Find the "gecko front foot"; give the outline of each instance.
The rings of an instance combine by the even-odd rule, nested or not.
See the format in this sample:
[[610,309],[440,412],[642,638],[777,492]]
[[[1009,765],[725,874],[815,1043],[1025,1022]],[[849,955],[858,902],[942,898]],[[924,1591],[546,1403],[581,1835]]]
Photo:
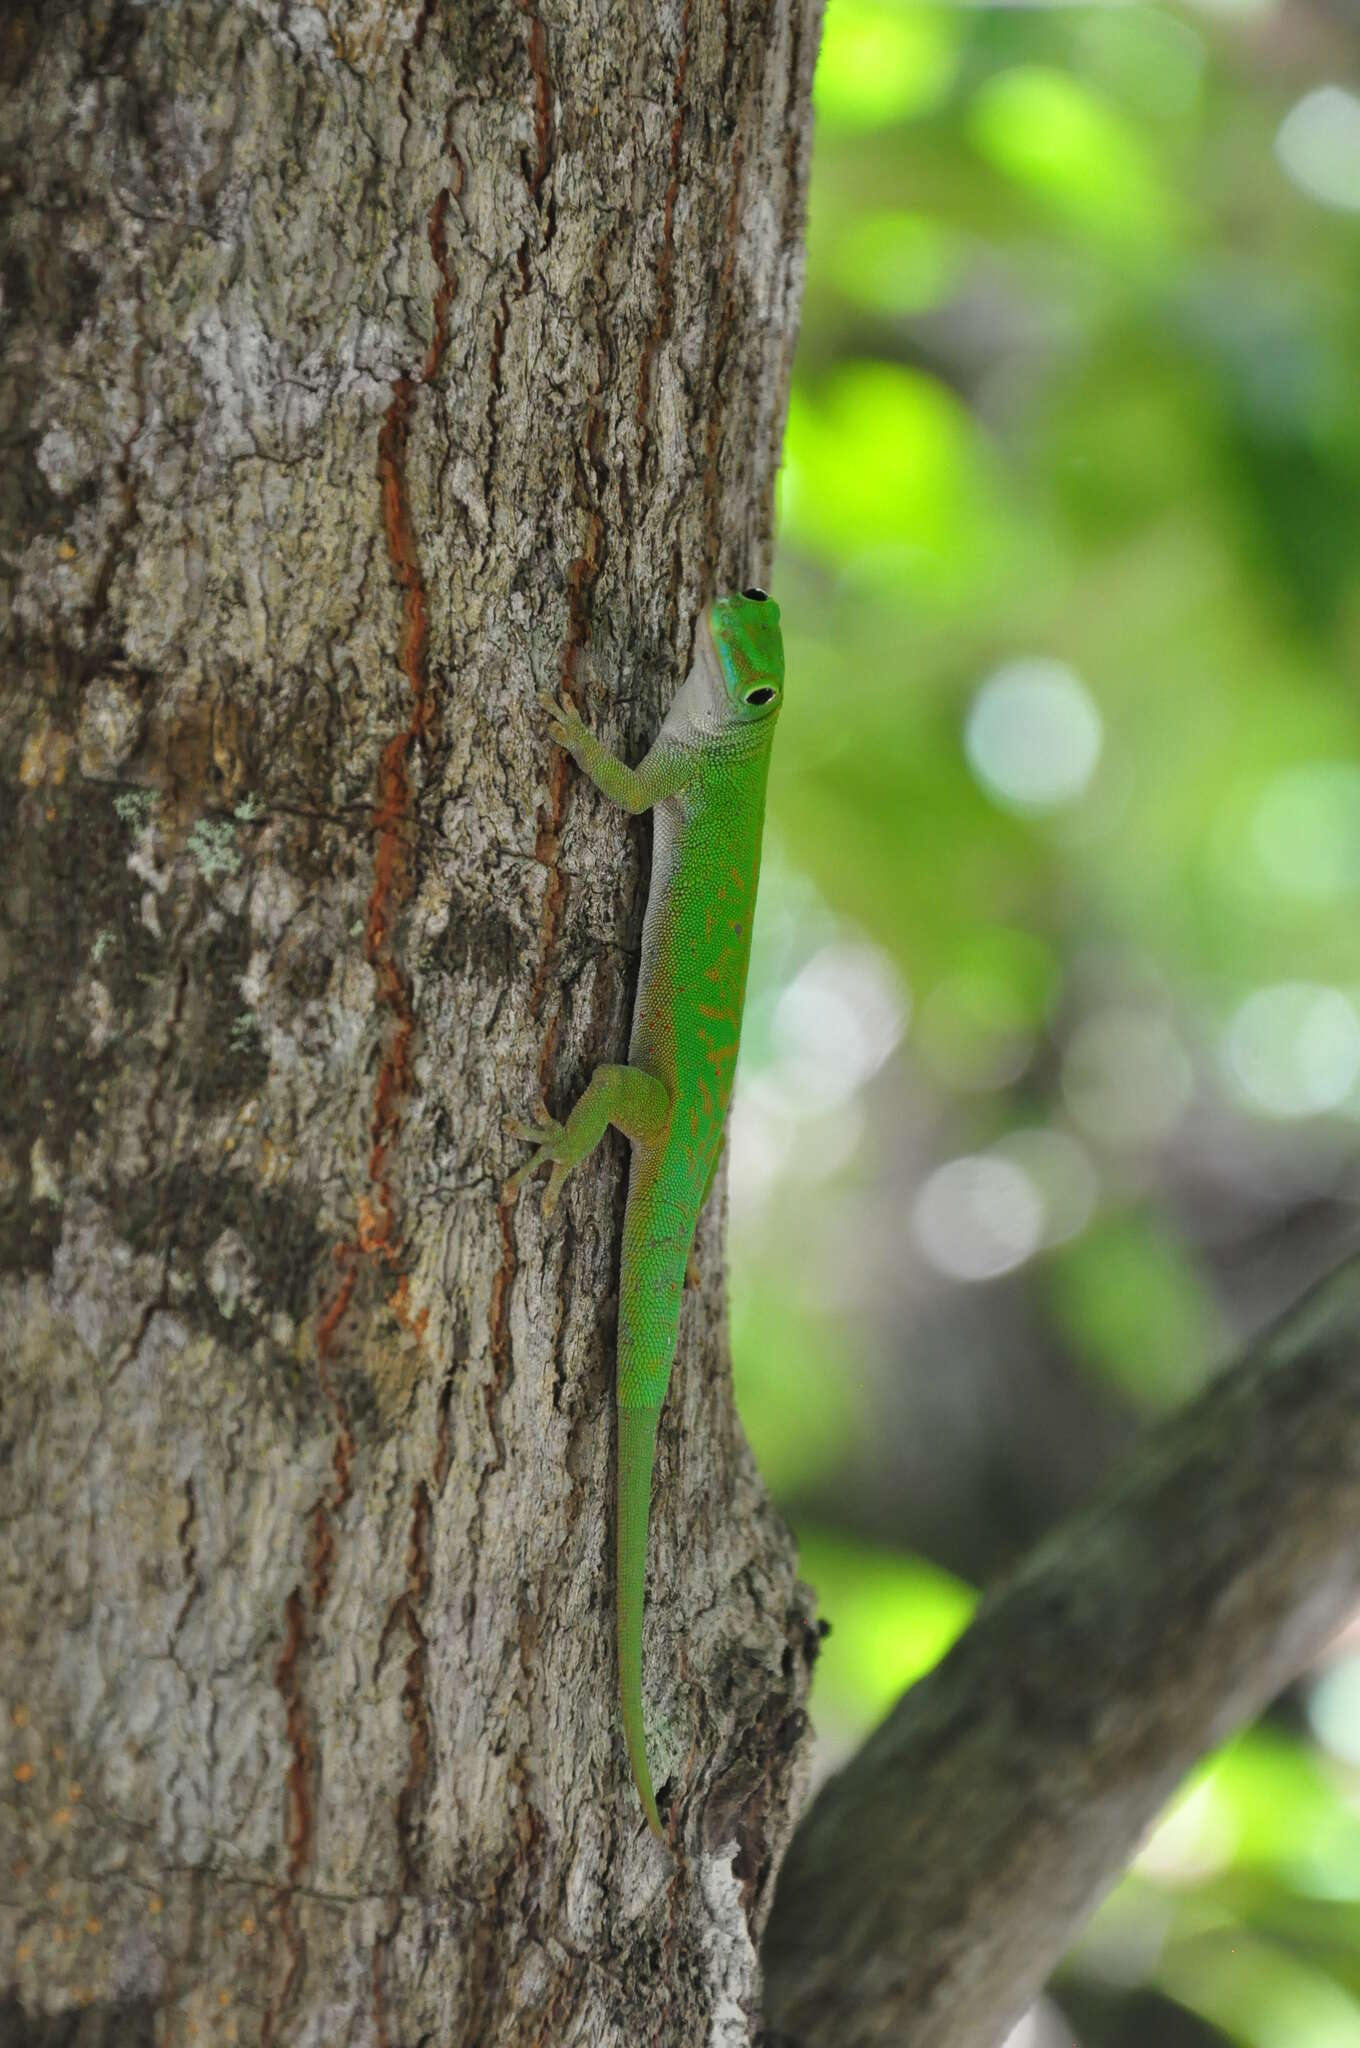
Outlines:
[[575,1161],[571,1156],[564,1156],[568,1142],[565,1126],[552,1117],[541,1099],[535,1106],[533,1123],[508,1117],[502,1127],[510,1135],[535,1144],[537,1148],[530,1158],[513,1173],[505,1185],[506,1198],[516,1198],[523,1184],[542,1164],[551,1162],[553,1168],[543,1199],[542,1210],[545,1220],[549,1220],[556,1206],[562,1183]]
[[574,708],[551,691],[539,691],[536,701],[547,720],[551,737],[555,743],[569,752],[573,752],[581,739],[589,737],[589,731]]

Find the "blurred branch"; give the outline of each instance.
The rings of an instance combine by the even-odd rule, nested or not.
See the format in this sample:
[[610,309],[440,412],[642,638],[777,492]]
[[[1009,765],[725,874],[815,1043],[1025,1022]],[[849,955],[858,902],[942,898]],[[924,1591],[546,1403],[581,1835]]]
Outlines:
[[905,1696],[848,1767],[825,1786],[802,1821],[781,1872],[763,1952],[773,2041],[805,2048],[859,2048],[908,2041],[912,2048],[992,2048],[1027,2005],[1193,1761],[1265,1705],[1313,1657],[1360,1597],[1360,1261],[1352,1261],[1302,1300],[1238,1366],[1155,1432],[1102,1500],[1057,1528],[981,1605],[974,1623],[943,1662]]

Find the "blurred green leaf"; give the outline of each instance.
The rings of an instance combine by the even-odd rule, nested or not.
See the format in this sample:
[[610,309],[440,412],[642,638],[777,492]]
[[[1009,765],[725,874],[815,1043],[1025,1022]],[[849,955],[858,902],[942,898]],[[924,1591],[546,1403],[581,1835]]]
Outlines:
[[771,778],[771,819],[789,850],[805,866],[824,896],[889,951],[911,990],[927,990],[953,969],[970,933],[1021,915],[1037,891],[1047,860],[1043,841],[985,800],[968,771],[962,747],[959,693],[916,666],[892,620],[871,607],[846,605],[841,642],[803,639],[794,623],[788,636],[790,686]]
[[956,69],[958,34],[949,9],[910,4],[908,0],[828,0],[814,84],[814,103],[819,121],[833,128],[868,129],[919,115],[936,105],[950,89]]
[[979,152],[1006,176],[1025,186],[1075,227],[1118,243],[1124,249],[1151,253],[1163,246],[1177,229],[1179,210],[1156,162],[1133,127],[1119,111],[1065,72],[1039,65],[1025,65],[997,74],[979,89],[972,106],[968,130]]
[[1272,1729],[1258,1728],[1241,1734],[1191,1778],[1187,1796],[1192,1799],[1203,1786],[1229,1823],[1233,1861],[1240,1865],[1272,1865],[1287,1877],[1318,1865],[1348,1870],[1360,1898],[1360,1819],[1344,1795],[1338,1775],[1301,1742]]
[[872,213],[852,222],[837,242],[833,260],[833,275],[842,292],[870,310],[887,314],[915,313],[945,298],[960,272],[959,242],[939,222],[923,214],[897,210]]
[[1198,1387],[1227,1343],[1214,1306],[1183,1245],[1156,1216],[1141,1212],[1103,1218],[1052,1256],[1046,1271],[1047,1291],[1055,1321],[1084,1364],[1109,1377],[1138,1405],[1155,1411],[1176,1403]]
[[940,977],[922,988],[914,1044],[934,1074],[964,1089],[991,1087],[1016,1072],[1016,1057],[1045,1019],[1056,992],[1059,967],[1051,948],[1030,932],[994,926],[961,929]]
[[1131,112],[1153,119],[1172,119],[1189,114],[1198,104],[1208,57],[1204,40],[1190,25],[1151,5],[1092,8],[1081,20],[1077,41],[1077,62],[1098,87],[1123,100]]
[[1360,2003],[1326,1972],[1284,1948],[1256,1939],[1246,1930],[1234,1929],[1174,1944],[1157,1970],[1157,1981],[1172,1997],[1219,2027],[1244,2048],[1360,2048]]
[[819,1614],[832,1624],[814,1674],[813,1712],[833,1717],[843,1738],[864,1733],[886,1713],[903,1691],[936,1664],[967,1625],[977,1601],[974,1592],[957,1579],[921,1559],[856,1545],[824,1531],[802,1530],[799,1543],[801,1574],[817,1589]]
[[849,363],[833,374],[815,396],[794,391],[786,435],[782,509],[787,539],[844,563],[853,563],[869,586],[901,583],[948,602],[985,579],[989,566],[1004,558],[1005,520],[994,466],[968,410],[936,380],[919,372],[883,363]]
[[768,1485],[786,1498],[808,1479],[826,1473],[851,1446],[862,1423],[854,1376],[847,1372],[843,1337],[829,1329],[812,1304],[764,1283],[751,1269],[739,1265],[733,1272],[730,1311],[734,1387],[743,1427]]

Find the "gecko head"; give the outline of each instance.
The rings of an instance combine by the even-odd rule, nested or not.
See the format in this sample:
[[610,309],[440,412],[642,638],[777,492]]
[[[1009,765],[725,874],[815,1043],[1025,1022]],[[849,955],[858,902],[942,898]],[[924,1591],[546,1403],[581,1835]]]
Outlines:
[[709,625],[726,696],[726,715],[742,725],[776,717],[783,699],[784,661],[779,606],[762,591],[753,587],[736,594],[715,598],[708,609]]

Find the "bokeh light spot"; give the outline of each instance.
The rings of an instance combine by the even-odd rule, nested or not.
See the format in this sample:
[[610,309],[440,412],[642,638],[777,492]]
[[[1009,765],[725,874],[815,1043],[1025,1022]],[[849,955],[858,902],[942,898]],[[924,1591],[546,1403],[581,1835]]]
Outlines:
[[1333,83],[1309,92],[1287,112],[1274,141],[1277,158],[1292,181],[1309,196],[1332,208],[1360,212],[1360,97]]
[[1336,1756],[1351,1766],[1360,1767],[1360,1657],[1348,1657],[1334,1664],[1321,1675],[1310,1689],[1307,1704],[1308,1719],[1319,1741]]
[[1240,1005],[1227,1026],[1223,1045],[1228,1069],[1237,1086],[1253,1107],[1282,1119],[1312,1116],[1341,1106],[1360,1078],[1360,1019],[1352,1002],[1337,988],[1295,980],[1255,991]]
[[918,1195],[913,1214],[914,1233],[926,1257],[941,1272],[961,1281],[985,1281],[1022,1265],[1037,1250],[1043,1235],[1044,1209],[1041,1195],[1027,1172],[1016,1161],[993,1155],[972,1155],[951,1160],[931,1174]]
[[1239,1838],[1230,1806],[1221,1795],[1211,1775],[1201,1777],[1176,1798],[1134,1860],[1134,1870],[1165,1885],[1195,1885],[1226,1868],[1231,1863]]
[[974,698],[966,723],[965,744],[969,761],[980,782],[1001,802],[1031,812],[1048,811],[1077,800],[1088,787],[1100,757],[1103,731],[1099,714],[1080,678],[1062,662],[1028,657],[1004,664],[984,682]]
[[1314,900],[1335,897],[1360,888],[1360,768],[1340,761],[1326,761],[1293,768],[1274,778],[1262,794],[1251,821],[1251,847],[1266,877],[1281,893]]
[[772,1029],[780,1082],[787,1082],[786,1093],[819,1109],[841,1101],[856,1091],[885,1062],[903,1034],[908,1008],[907,993],[884,954],[870,944],[846,942],[824,946],[799,972],[777,1000]]

